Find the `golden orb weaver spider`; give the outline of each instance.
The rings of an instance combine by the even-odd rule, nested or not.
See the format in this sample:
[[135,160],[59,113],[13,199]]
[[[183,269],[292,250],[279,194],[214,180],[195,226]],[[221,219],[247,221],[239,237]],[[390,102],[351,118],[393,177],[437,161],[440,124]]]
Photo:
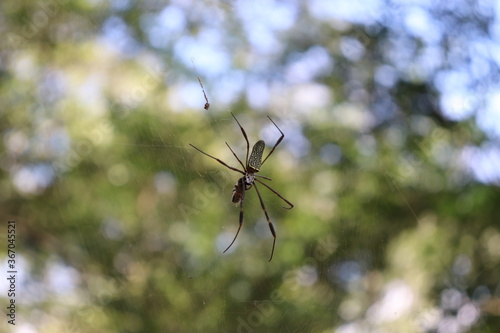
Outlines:
[[276,239],[276,235],[273,224],[270,219],[262,198],[256,183],[262,184],[290,206],[283,209],[290,209],[295,206],[280,194],[258,178],[271,181],[270,178],[255,174],[259,172],[262,166],[281,142],[285,136],[284,134],[272,119],[268,116],[269,119],[280,132],[281,136],[266,157],[262,160],[265,144],[263,140],[257,141],[253,147],[249,157],[249,143],[247,135],[245,131],[235,116],[231,113],[241,130],[246,142],[246,157],[244,165],[226,141],[227,146],[243,168],[243,171],[230,166],[221,160],[208,154],[191,144],[191,146],[203,154],[213,159],[228,168],[243,175],[237,182],[234,187],[232,193],[232,203],[240,205],[239,226],[236,234],[230,245],[222,252],[225,253],[233,245],[239,233],[243,223],[244,211],[244,206],[245,192],[249,190],[253,187],[256,191],[262,208],[266,217],[270,230],[274,238],[269,263],[273,257]]

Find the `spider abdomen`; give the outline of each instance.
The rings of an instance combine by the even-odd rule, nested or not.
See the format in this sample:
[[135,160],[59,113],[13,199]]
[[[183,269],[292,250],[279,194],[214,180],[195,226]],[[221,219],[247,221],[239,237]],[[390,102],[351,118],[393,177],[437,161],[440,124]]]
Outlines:
[[262,157],[265,146],[265,144],[263,140],[258,140],[255,144],[252,149],[252,152],[250,156],[247,164],[247,168],[249,173],[255,173],[259,172],[262,164]]

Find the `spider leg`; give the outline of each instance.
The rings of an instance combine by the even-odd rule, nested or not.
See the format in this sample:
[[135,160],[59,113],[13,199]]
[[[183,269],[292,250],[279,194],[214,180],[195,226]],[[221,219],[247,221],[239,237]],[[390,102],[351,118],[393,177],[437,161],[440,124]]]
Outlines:
[[237,190],[241,191],[240,208],[239,221],[239,226],[236,234],[234,238],[230,244],[223,252],[224,253],[229,250],[229,249],[233,244],[235,241],[241,229],[243,223],[244,211],[243,207],[245,194],[246,190],[244,181],[245,177],[243,177],[238,180],[238,186]]
[[225,143],[228,147],[234,156],[238,161],[243,168],[243,170],[246,170],[246,168],[238,157],[226,141]]
[[259,177],[267,180],[272,181],[272,179],[264,176],[259,175],[255,175],[255,177]]
[[[236,118],[232,112],[231,113],[231,114],[239,126],[244,137],[247,145],[246,156],[245,162],[246,164],[248,163],[249,147],[249,143],[246,132],[245,131]],[[246,170],[245,167],[244,169]]]
[[290,207],[281,207],[288,210],[293,208],[294,206],[293,204],[278,193],[277,191],[273,189],[268,185],[257,179],[255,179],[255,181],[265,186],[266,187],[280,198],[287,203]]
[[265,214],[270,229],[274,239],[273,242],[272,248],[271,255],[268,262],[269,262],[272,260],[274,252],[276,239],[276,235],[273,224],[272,223],[269,217],[262,198],[260,193],[255,183],[254,182],[254,187],[258,195],[261,206]]
[[263,165],[268,158],[274,151],[276,147],[280,144],[283,139],[285,135],[284,134],[272,119],[268,116],[268,117],[270,120],[280,132],[281,134],[280,138],[278,140],[269,153],[264,159],[261,164],[261,166]]
[[200,152],[209,157],[217,161],[228,168],[232,170],[240,173],[244,175],[246,173],[240,170],[230,166],[225,163],[219,159],[212,156],[204,152],[198,148],[191,144],[188,144]]

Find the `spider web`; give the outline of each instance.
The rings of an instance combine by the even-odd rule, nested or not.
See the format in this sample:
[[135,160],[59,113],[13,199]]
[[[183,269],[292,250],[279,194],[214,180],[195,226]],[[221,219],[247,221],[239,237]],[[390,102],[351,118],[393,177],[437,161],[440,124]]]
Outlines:
[[[176,242],[177,249],[185,254],[177,263],[180,277],[189,281],[186,291],[201,309],[216,300],[222,304],[212,315],[230,320],[231,324],[222,319],[222,330],[252,331],[277,322],[280,331],[308,331],[316,329],[316,322],[329,323],[332,327],[339,324],[331,315],[332,308],[336,308],[346,319],[356,314],[348,300],[336,305],[339,296],[317,286],[322,279],[334,284],[340,293],[352,293],[356,299],[355,289],[363,290],[364,277],[380,260],[389,256],[383,244],[377,244],[377,239],[365,222],[355,218],[337,220],[334,232],[316,238],[306,249],[298,266],[287,267],[284,263],[289,253],[297,255],[294,245],[298,234],[290,232],[290,214],[308,214],[310,207],[316,207],[316,223],[320,225],[331,218],[331,208],[321,202],[314,206],[303,197],[290,212],[281,210],[281,201],[269,191],[262,191],[263,197],[278,234],[277,249],[270,272],[278,274],[279,278],[267,273],[266,260],[270,253],[272,238],[255,193],[249,190],[245,202],[245,220],[241,231],[234,245],[226,254],[221,254],[236,234],[239,209],[230,204],[231,190],[239,174],[230,170],[186,145],[169,145],[169,140],[161,135],[161,124],[149,125],[151,145],[142,146],[141,149],[151,150],[153,158],[166,168],[174,179],[183,178],[176,173],[194,163],[195,172],[187,179],[191,184],[186,199],[179,202],[174,213],[169,209],[168,215],[177,217],[165,224],[164,237]],[[393,279],[369,310],[364,320],[343,325],[339,329],[349,331],[369,330],[370,326],[382,325],[392,319],[389,313],[396,310],[423,329],[436,325],[437,309],[431,306],[420,309],[417,319],[407,303],[400,300],[397,310],[390,304],[411,294],[410,286],[400,279]],[[228,141],[242,161],[245,155],[245,142],[228,109],[213,118],[201,115],[200,120],[215,140],[206,147],[190,139],[190,143],[234,167],[240,166],[223,142]],[[295,124],[294,119],[279,118],[279,125],[287,136],[283,143],[262,170],[262,174],[273,177],[272,186],[278,188],[300,186],[300,182],[291,183],[279,174],[291,175],[287,170],[301,165],[300,155],[295,155],[290,143],[301,139],[293,139]],[[249,115],[237,115],[248,134],[251,146],[258,138],[265,138],[268,148],[280,135],[271,125],[265,126],[265,116],[257,114]],[[393,187],[393,197],[406,207],[406,213],[414,223],[424,225],[393,178],[385,185]],[[448,293],[453,297],[464,297],[462,293],[466,286],[457,280],[449,282]],[[331,193],[327,179],[321,178],[311,184],[319,190],[318,199]],[[258,296],[253,293],[254,279],[260,281],[261,289],[268,290],[267,296]],[[352,238],[364,240],[367,244],[376,243],[372,248],[352,247]],[[203,330],[205,322],[182,322],[193,331]],[[324,155],[308,153],[308,161],[328,160]],[[329,259],[335,252],[345,258],[333,265]],[[220,282],[221,270],[231,276],[224,282]],[[340,167],[339,174],[351,174],[352,170]],[[184,162],[181,166],[172,156],[180,156]],[[378,206],[374,205],[372,214],[377,215]],[[300,318],[291,324],[289,318]],[[239,274],[234,269],[243,269]],[[450,279],[455,275],[450,271]],[[464,262],[456,265],[468,265]]]
[[[221,253],[232,240],[237,230],[239,209],[230,203],[232,186],[241,175],[226,168],[188,146],[190,142],[234,167],[240,166],[223,142],[228,141],[242,161],[245,157],[246,145],[239,129],[227,110],[214,119],[200,114],[200,122],[208,129],[208,136],[216,138],[208,147],[202,146],[193,138],[181,145],[171,145],[169,139],[163,135],[164,125],[154,123],[146,126],[147,139],[151,144],[134,145],[160,165],[166,170],[167,178],[176,180],[176,187],[180,187],[181,170],[193,164],[195,171],[186,180],[192,184],[187,191],[187,196],[172,207],[166,208],[165,216],[170,216],[162,231],[163,237],[176,243],[177,251],[186,253],[177,263],[179,277],[187,281],[192,298],[197,299],[197,306],[202,307],[216,299],[225,304],[233,304],[224,311],[220,310],[213,315],[223,318],[229,316],[236,320],[237,328],[242,330],[257,329],[270,317],[282,322],[282,329],[294,331],[314,327],[305,316],[298,327],[288,329],[284,319],[304,311],[311,314],[321,311],[325,317],[331,309],[328,301],[321,305],[311,304],[299,309],[290,308],[279,287],[283,284],[292,290],[311,283],[310,278],[315,279],[311,264],[318,252],[323,260],[334,251],[337,241],[330,236],[320,240],[320,247],[311,245],[305,266],[290,271],[290,276],[283,281],[263,277],[264,289],[276,290],[274,298],[253,296],[251,280],[265,274],[267,259],[271,251],[272,237],[256,194],[253,190],[247,192],[245,200],[245,217],[242,229],[234,245],[225,255]],[[286,185],[288,170],[299,164],[300,155],[294,155],[287,138],[293,135],[296,121],[283,119],[278,119],[278,125],[288,135],[261,170],[261,174],[270,176],[274,180],[268,183],[287,197],[280,189]],[[288,211],[282,210],[283,202],[269,191],[261,186],[261,193],[278,235],[276,253],[283,253],[282,249],[287,243],[293,248],[292,235],[287,231],[288,217],[303,207]],[[264,115],[254,114],[250,115],[242,114],[237,116],[247,132],[251,145],[260,138],[265,138],[267,152],[278,138],[280,134]],[[239,268],[245,271],[231,277],[225,282],[220,282],[221,271],[232,271]],[[272,259],[273,273],[283,268],[281,255]],[[193,331],[203,330],[203,324],[184,322]],[[160,177],[156,186],[160,189],[164,179]],[[172,260],[166,255],[162,255],[164,261]],[[181,156],[181,165],[174,156]],[[289,141],[301,141],[297,138]],[[193,131],[198,130],[195,124]]]

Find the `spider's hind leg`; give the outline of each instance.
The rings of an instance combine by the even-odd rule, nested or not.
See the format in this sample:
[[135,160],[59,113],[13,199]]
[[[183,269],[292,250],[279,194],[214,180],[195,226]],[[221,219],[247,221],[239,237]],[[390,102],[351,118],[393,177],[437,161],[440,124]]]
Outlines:
[[276,232],[275,232],[273,224],[270,219],[267,211],[264,204],[263,200],[259,191],[255,183],[254,186],[254,187],[258,195],[261,206],[265,214],[266,218],[268,222],[269,227],[274,239],[273,238],[273,242],[271,254],[269,259],[269,263],[272,260],[274,252],[276,239]]
[[245,194],[245,186],[244,177],[243,177],[238,180],[238,181],[233,190],[233,195],[232,199],[233,203],[237,204],[239,201],[240,207],[239,222],[239,226],[236,234],[234,238],[230,244],[223,252],[224,253],[229,250],[229,249],[234,243],[241,229],[243,223],[244,213],[243,207]]

